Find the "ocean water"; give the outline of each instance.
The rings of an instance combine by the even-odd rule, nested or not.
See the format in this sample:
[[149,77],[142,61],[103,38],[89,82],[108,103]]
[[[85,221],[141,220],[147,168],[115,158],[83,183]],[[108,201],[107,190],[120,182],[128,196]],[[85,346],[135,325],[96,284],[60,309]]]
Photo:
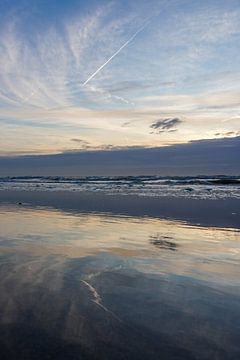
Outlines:
[[195,226],[185,222],[144,217],[119,216],[108,214],[69,212],[43,207],[0,205],[0,214],[0,354],[0,359],[154,359],[177,359],[186,360],[201,359],[236,360],[240,358],[240,345],[239,341],[240,327],[240,231],[235,228],[203,227]]
[[79,192],[83,191],[100,192],[107,194],[111,194],[132,195],[153,197],[164,196],[203,199],[218,199],[235,198],[240,199],[240,178],[236,176],[218,176],[208,177],[204,176],[194,177],[170,177],[148,176],[109,177],[99,177],[94,176],[90,177],[4,177],[0,178],[0,190],[41,191],[75,191]]

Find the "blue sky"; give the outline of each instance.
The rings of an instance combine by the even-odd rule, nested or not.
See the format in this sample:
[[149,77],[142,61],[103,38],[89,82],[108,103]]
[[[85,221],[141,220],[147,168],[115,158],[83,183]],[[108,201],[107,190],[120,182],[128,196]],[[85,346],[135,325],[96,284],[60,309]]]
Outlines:
[[111,149],[125,147],[153,147],[204,139],[235,137],[240,134],[240,5],[239,1],[192,1],[188,0],[128,1],[90,1],[2,0],[0,4],[0,114],[1,130],[0,137],[0,155],[57,153],[74,150]]

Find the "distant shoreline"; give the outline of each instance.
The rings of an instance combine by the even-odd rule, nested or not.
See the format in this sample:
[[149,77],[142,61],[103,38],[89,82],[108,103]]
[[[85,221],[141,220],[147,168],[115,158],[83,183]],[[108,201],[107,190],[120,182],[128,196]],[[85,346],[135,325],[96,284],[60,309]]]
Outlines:
[[223,227],[228,228],[240,228],[240,200],[232,198],[221,200],[215,200],[191,199],[171,197],[153,197],[130,195],[106,195],[102,193],[90,192],[46,191],[0,191],[0,205],[7,204],[11,204],[18,205],[19,202],[28,206],[35,206],[50,207],[64,211],[77,212],[85,212],[108,213],[116,215],[135,216],[139,217],[144,216],[159,218],[171,219],[184,221],[195,225]]

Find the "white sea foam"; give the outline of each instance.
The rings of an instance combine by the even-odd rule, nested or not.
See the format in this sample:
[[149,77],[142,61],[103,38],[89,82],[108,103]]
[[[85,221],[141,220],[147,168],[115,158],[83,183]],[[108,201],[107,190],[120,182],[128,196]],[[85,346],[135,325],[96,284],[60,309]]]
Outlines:
[[156,197],[177,197],[203,199],[216,199],[235,198],[240,199],[240,181],[238,177],[226,177],[222,176],[208,177],[176,177],[172,178],[168,177],[148,176],[132,176],[128,177],[87,177],[83,178],[69,177],[10,177],[0,178],[0,190],[37,191],[59,191],[82,192],[88,191],[93,192],[102,192],[111,195],[130,195]]

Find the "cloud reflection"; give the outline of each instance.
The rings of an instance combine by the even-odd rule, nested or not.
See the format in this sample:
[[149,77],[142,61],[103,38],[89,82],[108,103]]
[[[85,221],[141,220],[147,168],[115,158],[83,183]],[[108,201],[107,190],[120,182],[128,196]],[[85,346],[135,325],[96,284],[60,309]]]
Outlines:
[[44,359],[50,354],[53,359],[105,359],[121,360],[123,355],[127,358],[144,358],[158,359],[161,352],[161,359],[172,359],[177,353],[179,360],[192,360],[214,352],[222,360],[230,348],[234,357],[237,352],[235,319],[240,310],[239,296],[235,289],[239,282],[238,269],[240,249],[239,234],[236,229],[204,228],[189,225],[178,221],[99,214],[73,213],[44,208],[31,208],[24,205],[20,207],[10,206],[0,206],[0,219],[5,226],[1,229],[0,248],[0,306],[1,312],[0,329],[1,333],[0,348],[1,359],[8,353],[8,359],[26,359],[26,351],[31,358]]

